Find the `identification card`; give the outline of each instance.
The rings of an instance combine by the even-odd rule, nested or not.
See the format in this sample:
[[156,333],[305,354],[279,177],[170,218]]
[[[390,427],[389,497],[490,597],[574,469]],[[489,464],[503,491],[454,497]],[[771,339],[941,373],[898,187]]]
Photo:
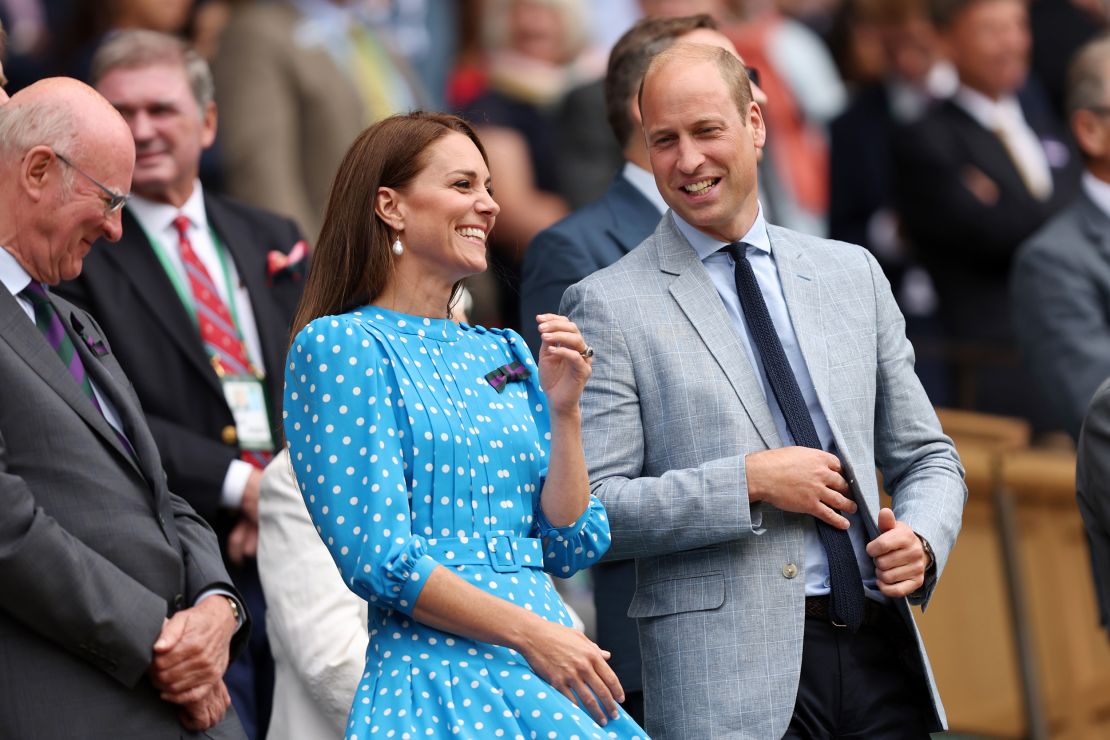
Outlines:
[[226,400],[234,418],[239,448],[248,450],[269,451],[273,450],[273,442],[269,422],[265,395],[262,382],[254,376],[225,376],[220,379]]

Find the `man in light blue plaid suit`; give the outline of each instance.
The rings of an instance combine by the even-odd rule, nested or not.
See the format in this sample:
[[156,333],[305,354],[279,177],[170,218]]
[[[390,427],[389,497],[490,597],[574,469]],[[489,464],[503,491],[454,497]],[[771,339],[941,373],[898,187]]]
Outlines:
[[[680,43],[654,59],[640,90],[643,124],[657,186],[670,207],[653,234],[623,259],[568,289],[562,305],[595,349],[593,376],[582,399],[584,442],[593,490],[608,508],[614,540],[610,556],[637,559],[637,587],[629,614],[637,618],[644,661],[646,728],[654,738],[921,737],[945,727],[945,716],[909,605],[926,606],[959,531],[966,492],[961,465],[913,371],[913,353],[888,284],[874,259],[860,247],[797,234],[765,223],[758,200],[756,162],[766,134],[743,67],[730,55],[708,47]],[[880,509],[875,465],[893,497],[893,509]]]

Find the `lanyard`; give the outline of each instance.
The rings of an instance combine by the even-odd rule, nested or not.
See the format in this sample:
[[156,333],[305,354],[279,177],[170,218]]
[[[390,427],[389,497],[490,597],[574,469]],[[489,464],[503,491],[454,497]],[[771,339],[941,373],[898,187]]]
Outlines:
[[[155,238],[140,223],[140,226],[180,299],[194,323],[198,325],[194,297],[182,274],[167,254],[167,249],[160,240]],[[241,342],[243,337],[236,305],[236,296],[231,278],[231,273],[226,249],[210,225],[208,230],[220,263],[223,280],[228,298],[226,302],[232,321]],[[249,354],[244,346],[245,353]]]

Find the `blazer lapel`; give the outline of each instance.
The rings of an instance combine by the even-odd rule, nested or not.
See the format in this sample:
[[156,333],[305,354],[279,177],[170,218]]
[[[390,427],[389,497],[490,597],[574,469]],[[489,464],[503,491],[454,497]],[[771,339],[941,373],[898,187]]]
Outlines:
[[219,200],[205,195],[205,205],[209,222],[232,257],[241,280],[248,292],[261,345],[267,378],[282,378],[283,374],[288,327],[272,297],[272,292],[267,282],[265,257],[253,243],[255,239],[249,225],[223,205]]
[[768,448],[778,447],[781,443],[768,407],[760,379],[751,366],[736,330],[730,321],[715,287],[708,273],[692,248],[668,217],[664,217],[653,238],[660,250],[660,270],[676,276],[670,287],[670,293],[719,365],[738,397],[753,425]]
[[[16,354],[40,377],[94,430],[134,466],[134,461],[102,414],[82,391],[62,363],[56,353],[22,309],[14,297],[5,290],[0,290],[0,335]],[[74,342],[83,363],[100,390],[105,390],[90,365],[91,354],[70,326],[70,311],[62,311],[61,317],[67,332]]]
[[129,280],[152,316],[164,327],[167,335],[178,345],[187,361],[191,363],[204,379],[222,399],[223,394],[193,319],[188,312],[144,232],[132,215],[125,208],[123,219],[123,236],[119,244],[103,248],[105,258],[114,261],[118,267],[118,272]]
[[815,265],[805,254],[803,249],[790,232],[769,227],[769,233],[776,265],[793,328],[823,409],[828,409],[828,377],[826,335],[821,304],[820,286]]
[[1096,204],[1090,198],[1085,191],[1081,191],[1078,202],[1081,216],[1080,226],[1089,241],[1110,261],[1110,217]]
[[[108,346],[104,338],[96,332],[94,327],[81,319],[77,314],[66,306],[59,306],[55,300],[55,306],[91,380],[112,405],[123,427],[123,431],[136,455],[125,447],[101,413],[97,412],[97,416],[104,422],[109,431],[105,436],[115,449],[141,473],[147,481],[155,481],[155,471],[149,467],[150,454],[148,449],[145,456],[147,464],[143,465],[144,455],[137,441],[140,435],[137,428],[145,426],[145,422],[136,423],[136,419],[142,420],[141,412],[131,404],[122,391],[116,375],[104,365],[112,355],[97,357],[86,343],[86,337],[94,343],[100,342],[104,348]],[[122,371],[113,359],[109,359],[116,372],[122,375]]]

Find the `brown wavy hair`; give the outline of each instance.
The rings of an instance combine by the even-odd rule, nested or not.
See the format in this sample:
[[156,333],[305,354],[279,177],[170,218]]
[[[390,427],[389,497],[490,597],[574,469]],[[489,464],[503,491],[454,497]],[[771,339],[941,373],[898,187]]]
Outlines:
[[[383,119],[360,134],[341,162],[331,191],[319,240],[312,254],[312,263],[292,327],[293,336],[317,317],[341,313],[371,302],[381,293],[393,274],[394,264],[390,246],[394,236],[390,227],[376,215],[375,206],[378,189],[384,186],[402,191],[426,167],[428,151],[432,144],[450,132],[466,135],[477,147],[488,167],[488,155],[470,124],[457,116],[441,113],[417,111]],[[461,284],[456,284],[444,316],[449,313]]]

